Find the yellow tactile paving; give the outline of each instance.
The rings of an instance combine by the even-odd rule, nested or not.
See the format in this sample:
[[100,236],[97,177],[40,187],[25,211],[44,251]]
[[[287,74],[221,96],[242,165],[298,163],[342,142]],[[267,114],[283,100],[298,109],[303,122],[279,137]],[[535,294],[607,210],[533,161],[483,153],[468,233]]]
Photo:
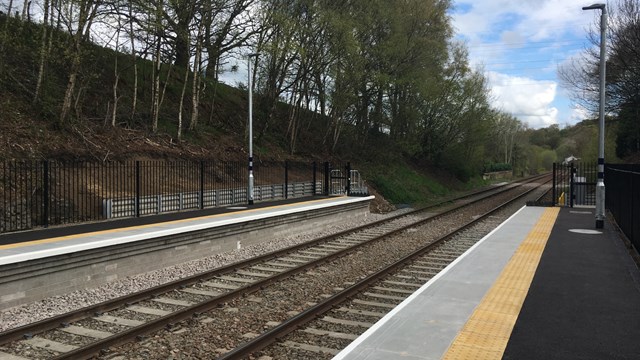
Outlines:
[[[212,219],[235,213],[236,212],[230,212],[228,213],[218,214],[168,221],[160,223],[156,223],[119,228],[97,231],[93,232],[69,235],[46,239],[29,241],[25,242],[4,245],[0,245],[0,250],[17,248],[40,244],[44,244],[69,240],[96,235],[122,232],[155,227],[161,225],[163,226],[207,219]],[[248,213],[290,206],[293,204],[284,204],[286,205],[277,205],[266,207],[251,209],[246,209],[238,212]],[[327,201],[324,199],[320,199],[316,200],[312,200],[296,203],[292,205],[308,204],[318,202]]]
[[442,359],[501,359],[515,324],[532,281],[543,251],[559,212],[559,208],[548,208],[543,214],[512,257],[463,328],[458,334],[444,355]]

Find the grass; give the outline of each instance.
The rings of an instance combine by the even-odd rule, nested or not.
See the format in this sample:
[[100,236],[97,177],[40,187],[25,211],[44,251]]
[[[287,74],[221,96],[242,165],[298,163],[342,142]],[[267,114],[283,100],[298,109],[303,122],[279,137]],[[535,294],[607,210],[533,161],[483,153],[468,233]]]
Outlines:
[[422,174],[415,170],[410,168],[408,164],[397,163],[388,167],[372,169],[369,177],[371,182],[379,192],[383,194],[391,203],[398,204],[410,204],[415,205],[428,203],[437,198],[451,194],[451,190],[446,186],[436,179],[428,176],[428,174]]

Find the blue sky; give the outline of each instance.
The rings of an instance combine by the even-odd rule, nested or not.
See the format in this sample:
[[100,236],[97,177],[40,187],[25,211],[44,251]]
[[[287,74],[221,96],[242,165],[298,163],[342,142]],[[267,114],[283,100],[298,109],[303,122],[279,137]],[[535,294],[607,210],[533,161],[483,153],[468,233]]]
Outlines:
[[599,11],[583,11],[581,7],[593,4],[594,0],[492,0],[470,1],[459,0],[455,2],[451,15],[456,32],[456,38],[466,43],[470,53],[470,62],[488,77],[494,106],[514,115],[532,128],[539,128],[557,124],[562,127],[575,124],[589,115],[584,109],[575,108],[557,78],[557,67],[576,57],[590,44],[587,40],[587,28],[599,18]]

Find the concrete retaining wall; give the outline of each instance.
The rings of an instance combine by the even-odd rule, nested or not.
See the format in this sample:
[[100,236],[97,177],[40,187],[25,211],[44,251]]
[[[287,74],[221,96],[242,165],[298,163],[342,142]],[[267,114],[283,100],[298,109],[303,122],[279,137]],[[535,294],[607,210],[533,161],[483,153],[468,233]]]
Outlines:
[[97,287],[111,281],[146,272],[263,242],[300,234],[308,234],[320,227],[327,228],[368,216],[369,201],[354,203],[233,224],[124,244],[0,266],[0,309],[4,309],[81,289]]

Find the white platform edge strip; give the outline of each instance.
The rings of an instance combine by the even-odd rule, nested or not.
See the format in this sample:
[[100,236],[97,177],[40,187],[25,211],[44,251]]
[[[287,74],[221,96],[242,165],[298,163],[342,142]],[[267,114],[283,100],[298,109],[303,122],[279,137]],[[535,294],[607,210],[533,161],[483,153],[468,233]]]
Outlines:
[[335,356],[331,360],[341,360],[361,344],[365,340],[380,328],[411,302],[451,269],[487,239],[501,228],[514,217],[527,207],[523,206],[515,213],[499,225],[446,267],[392,310],[361,335]]
[[[39,250],[12,255],[7,255],[0,258],[0,265],[4,265],[53,256],[114,245],[127,243],[154,238],[178,234],[243,222],[259,220],[267,218],[319,209],[360,202],[374,199],[374,196],[358,197],[351,198],[345,197],[339,202],[331,202],[319,203],[302,207],[293,208],[271,211],[267,211],[238,218],[222,219],[195,219],[192,221],[201,223],[190,225],[186,225],[168,229],[153,231],[130,235],[123,235],[113,234],[113,238],[102,240],[94,240],[88,243],[70,244],[56,248]],[[124,228],[121,231],[137,231]],[[95,236],[102,236],[99,233],[95,235],[88,235],[88,237]],[[25,245],[20,248],[27,249],[30,245]],[[162,222],[157,224],[162,227]],[[262,209],[255,209],[259,211]]]

